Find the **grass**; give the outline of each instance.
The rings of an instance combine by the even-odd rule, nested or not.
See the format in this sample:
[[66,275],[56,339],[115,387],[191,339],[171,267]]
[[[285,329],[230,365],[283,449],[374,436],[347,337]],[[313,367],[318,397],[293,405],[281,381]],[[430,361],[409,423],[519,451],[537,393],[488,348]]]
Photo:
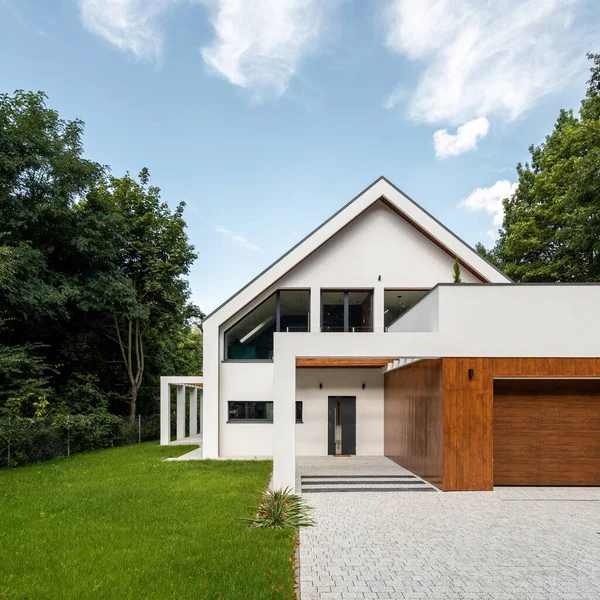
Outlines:
[[162,462],[165,458],[189,452],[189,447],[160,447],[154,443],[101,451],[0,472],[0,599],[168,599],[250,599],[293,598],[293,570],[292,557],[296,538],[295,531],[250,529],[239,517],[252,517],[271,472],[271,461],[220,461]]

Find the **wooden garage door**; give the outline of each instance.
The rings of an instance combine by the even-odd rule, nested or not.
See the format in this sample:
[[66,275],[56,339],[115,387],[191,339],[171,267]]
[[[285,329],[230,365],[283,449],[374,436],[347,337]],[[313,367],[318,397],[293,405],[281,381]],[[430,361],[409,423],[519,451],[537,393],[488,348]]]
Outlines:
[[570,380],[494,380],[494,484],[499,485],[600,485],[600,380]]

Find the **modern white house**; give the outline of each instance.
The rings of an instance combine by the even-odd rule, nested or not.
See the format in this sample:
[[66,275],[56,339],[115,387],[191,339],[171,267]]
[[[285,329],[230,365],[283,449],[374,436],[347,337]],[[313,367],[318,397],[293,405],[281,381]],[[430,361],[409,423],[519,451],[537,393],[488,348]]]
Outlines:
[[[444,490],[485,490],[499,484],[545,484],[600,485],[600,285],[517,285],[512,281],[382,176],[218,308],[204,319],[204,377],[162,378],[162,444],[171,444],[169,385],[178,386],[177,442],[201,435],[202,458],[274,457],[273,486],[294,488],[296,456],[385,455]],[[194,389],[189,430],[185,426],[186,384]],[[460,263],[462,283],[452,284],[455,259]]]

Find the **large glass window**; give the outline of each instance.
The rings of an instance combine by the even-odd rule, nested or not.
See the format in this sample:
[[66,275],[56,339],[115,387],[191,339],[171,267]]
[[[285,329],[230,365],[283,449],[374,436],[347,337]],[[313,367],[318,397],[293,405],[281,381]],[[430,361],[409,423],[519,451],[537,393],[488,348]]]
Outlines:
[[273,422],[273,402],[244,402],[230,401],[228,404],[228,419],[230,422],[235,421],[250,421]]
[[273,358],[273,334],[276,329],[276,294],[273,294],[229,329],[225,334],[225,358],[233,360],[267,360]]
[[337,291],[323,291],[321,294],[321,330],[325,332],[341,332],[345,331],[345,292]]
[[278,331],[287,332],[308,332],[310,329],[310,294],[309,290],[281,290],[279,293],[279,326]]
[[373,293],[370,289],[365,291],[321,291],[321,331],[326,332],[368,332],[373,331],[372,304]]
[[242,318],[225,332],[225,359],[230,360],[271,360],[273,356],[273,333],[277,331],[288,332],[304,332],[309,331],[310,314],[310,290],[281,290],[276,292],[266,300]]
[[408,290],[397,289],[393,290],[384,290],[384,322],[385,330],[401,316],[405,312],[423,297],[430,290]]
[[356,291],[354,292],[348,292],[348,330],[352,332],[369,332],[373,330],[372,321],[372,291]]

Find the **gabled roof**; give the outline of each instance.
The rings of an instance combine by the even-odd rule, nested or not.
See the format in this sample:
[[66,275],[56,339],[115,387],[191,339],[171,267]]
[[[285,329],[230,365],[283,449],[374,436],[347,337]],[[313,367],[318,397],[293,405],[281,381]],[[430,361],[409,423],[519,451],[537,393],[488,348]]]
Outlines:
[[423,208],[383,176],[381,176],[322,224],[212,312],[204,319],[204,323],[219,316],[219,324],[231,317],[282,277],[375,203],[381,200],[437,245],[453,257],[458,259],[461,265],[485,283],[511,283],[509,278]]

